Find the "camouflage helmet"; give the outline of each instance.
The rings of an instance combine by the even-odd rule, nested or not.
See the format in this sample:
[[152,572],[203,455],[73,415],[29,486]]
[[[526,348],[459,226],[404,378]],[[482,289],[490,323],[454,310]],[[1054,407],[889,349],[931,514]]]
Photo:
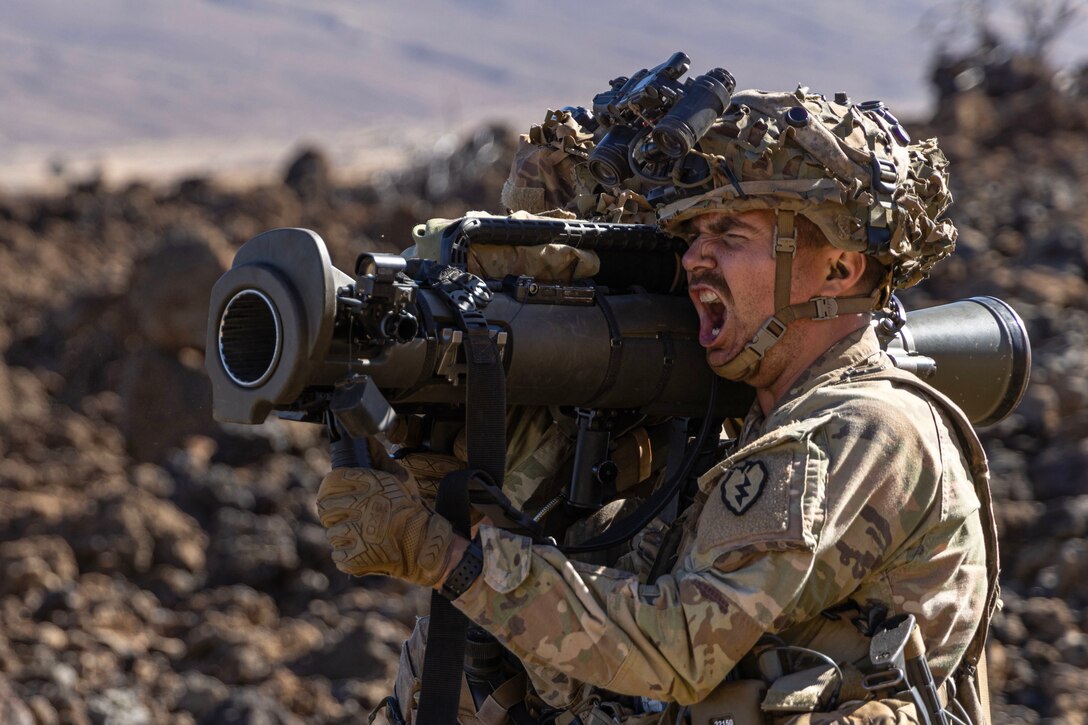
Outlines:
[[928,276],[933,265],[953,251],[957,234],[951,221],[940,217],[952,200],[948,185],[947,160],[933,139],[912,143],[903,128],[882,103],[875,101],[854,105],[840,93],[832,102],[801,87],[791,94],[746,90],[733,95],[731,105],[698,144],[711,166],[713,190],[676,201],[658,209],[658,220],[665,228],[682,235],[685,222],[707,211],[788,210],[802,215],[818,226],[834,247],[871,255],[891,270],[887,282],[891,288],[908,288]]

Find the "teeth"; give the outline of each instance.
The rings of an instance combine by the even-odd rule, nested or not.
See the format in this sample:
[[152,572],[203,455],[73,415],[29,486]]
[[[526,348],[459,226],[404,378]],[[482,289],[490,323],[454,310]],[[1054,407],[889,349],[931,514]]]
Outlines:
[[717,302],[719,298],[715,293],[709,290],[702,290],[699,295],[699,301],[703,303],[710,303]]

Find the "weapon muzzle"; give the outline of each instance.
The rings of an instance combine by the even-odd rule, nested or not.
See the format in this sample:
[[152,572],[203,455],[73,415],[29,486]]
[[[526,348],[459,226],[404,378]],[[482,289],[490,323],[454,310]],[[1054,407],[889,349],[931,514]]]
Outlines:
[[245,388],[255,388],[266,382],[274,372],[282,351],[282,324],[278,310],[269,296],[257,289],[246,289],[237,293],[230,299],[225,307],[219,323],[219,357],[224,370],[231,380]]
[[205,364],[212,386],[213,414],[216,420],[254,424],[263,422],[274,407],[293,403],[306,386],[313,384],[325,362],[335,322],[336,288],[353,280],[332,266],[325,246],[319,235],[304,229],[276,229],[256,236],[240,248],[231,267],[214,285],[210,299]]

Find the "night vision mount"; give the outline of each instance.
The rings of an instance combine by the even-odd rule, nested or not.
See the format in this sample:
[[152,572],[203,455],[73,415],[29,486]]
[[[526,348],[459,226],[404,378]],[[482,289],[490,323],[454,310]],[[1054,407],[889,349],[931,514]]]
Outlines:
[[587,167],[590,174],[606,188],[617,187],[632,175],[655,187],[655,199],[667,193],[670,188],[699,188],[710,183],[710,167],[702,156],[691,153],[703,136],[729,105],[736,83],[732,75],[723,68],[715,68],[693,79],[680,80],[690,67],[690,58],[678,51],[663,63],[651,69],[643,69],[629,77],[620,77],[610,81],[610,89],[594,96],[592,113],[581,107],[566,108],[587,131],[607,130],[589,155]]

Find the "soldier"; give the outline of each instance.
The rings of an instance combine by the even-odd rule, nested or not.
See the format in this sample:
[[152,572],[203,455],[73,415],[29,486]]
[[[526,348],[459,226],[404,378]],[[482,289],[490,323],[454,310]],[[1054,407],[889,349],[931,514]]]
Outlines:
[[[877,343],[869,313],[887,306],[892,290],[915,284],[954,247],[955,228],[942,214],[950,202],[945,161],[934,140],[913,143],[883,105],[830,101],[799,88],[795,93],[741,92],[698,146],[713,174],[713,189],[655,209],[657,222],[690,242],[683,261],[708,363],[719,375],[754,386],[756,402],[720,462],[701,477],[695,503],[676,521],[684,536],[671,571],[650,582],[644,572],[588,565],[567,559],[559,550],[483,523],[471,542],[453,534],[447,520],[433,513],[403,479],[382,471],[337,470],[326,476],[317,498],[338,568],[354,575],[381,573],[438,589],[524,663],[533,690],[560,722],[674,722],[685,705],[696,723],[744,721],[746,715],[793,723],[926,722],[918,706],[861,683],[871,670],[870,639],[886,619],[906,613],[915,616],[941,702],[962,701],[976,723],[985,718],[985,679],[977,670],[996,587],[996,555],[984,457],[972,431],[956,407],[912,376],[896,371]],[[581,214],[594,207],[616,216],[648,209],[639,189],[594,190],[570,151],[589,139],[537,133],[520,156],[503,197],[538,205],[567,199]],[[551,159],[548,173],[526,174]]]

